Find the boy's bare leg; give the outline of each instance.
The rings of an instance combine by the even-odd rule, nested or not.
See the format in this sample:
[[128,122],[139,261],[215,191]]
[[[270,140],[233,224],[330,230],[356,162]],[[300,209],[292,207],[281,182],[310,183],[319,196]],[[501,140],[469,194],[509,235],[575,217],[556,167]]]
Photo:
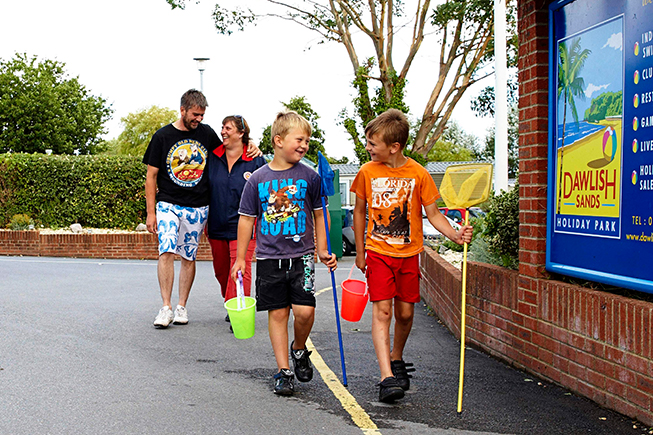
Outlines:
[[294,342],[293,349],[297,350],[306,348],[306,342],[314,324],[315,314],[315,308],[311,306],[296,305],[292,305],[294,320]]
[[392,313],[393,301],[391,299],[373,302],[372,334],[373,342],[381,374],[381,380],[393,376],[390,361],[390,347],[389,330],[392,318]]
[[172,291],[174,280],[174,254],[170,253],[164,253],[159,256],[157,267],[157,272],[161,295],[164,307],[166,305],[172,308],[171,301]]
[[185,308],[194,279],[196,271],[196,266],[195,261],[186,260],[182,258],[181,263],[179,283],[179,305],[184,306]]
[[288,332],[288,323],[290,308],[288,307],[277,309],[268,311],[268,327],[270,339],[277,364],[279,371],[283,368],[289,368]]
[[402,301],[395,300],[394,312],[395,320],[393,346],[390,356],[390,361],[403,360],[403,351],[412,327],[414,315],[414,304]]

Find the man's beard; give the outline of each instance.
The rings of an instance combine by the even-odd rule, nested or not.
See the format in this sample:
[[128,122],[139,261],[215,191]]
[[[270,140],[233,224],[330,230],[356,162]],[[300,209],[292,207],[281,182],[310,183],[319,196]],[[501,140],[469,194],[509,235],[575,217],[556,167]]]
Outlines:
[[183,118],[182,121],[184,125],[184,127],[188,130],[194,130],[198,127],[199,123],[198,123],[194,125],[193,126],[192,119]]

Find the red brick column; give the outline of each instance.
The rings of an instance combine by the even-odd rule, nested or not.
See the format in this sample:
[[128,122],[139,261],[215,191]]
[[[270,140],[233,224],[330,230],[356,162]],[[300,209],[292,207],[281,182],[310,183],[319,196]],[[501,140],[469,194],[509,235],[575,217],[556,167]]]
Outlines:
[[548,6],[549,2],[544,0],[523,0],[518,2],[519,42],[519,157],[520,217],[520,287],[519,308],[525,314],[533,315],[537,296],[537,279],[545,276],[547,196],[548,142]]

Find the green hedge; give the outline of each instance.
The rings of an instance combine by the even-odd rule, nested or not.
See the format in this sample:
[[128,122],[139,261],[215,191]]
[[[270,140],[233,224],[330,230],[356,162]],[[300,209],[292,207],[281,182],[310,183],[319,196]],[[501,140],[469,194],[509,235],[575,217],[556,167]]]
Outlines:
[[114,156],[73,156],[13,153],[15,154],[0,154],[0,227],[4,228],[15,214],[25,214],[33,218],[37,226],[54,227],[66,227],[73,223],[88,227],[133,229],[138,223],[145,222],[146,210],[144,186],[147,167],[136,157]]
[[519,267],[519,185],[516,183],[515,187],[492,198],[489,203],[488,211],[485,221],[486,227],[483,235],[488,242],[488,247],[491,253],[502,260],[503,266],[517,270]]

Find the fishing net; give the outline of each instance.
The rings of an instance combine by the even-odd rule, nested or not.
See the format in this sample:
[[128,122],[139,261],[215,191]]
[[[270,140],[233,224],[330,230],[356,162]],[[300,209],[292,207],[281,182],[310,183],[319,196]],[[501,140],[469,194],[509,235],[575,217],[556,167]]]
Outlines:
[[440,189],[440,193],[447,207],[452,208],[468,208],[474,205],[484,202],[488,199],[492,183],[492,164],[463,164],[459,165],[452,165],[447,168],[442,181]]

